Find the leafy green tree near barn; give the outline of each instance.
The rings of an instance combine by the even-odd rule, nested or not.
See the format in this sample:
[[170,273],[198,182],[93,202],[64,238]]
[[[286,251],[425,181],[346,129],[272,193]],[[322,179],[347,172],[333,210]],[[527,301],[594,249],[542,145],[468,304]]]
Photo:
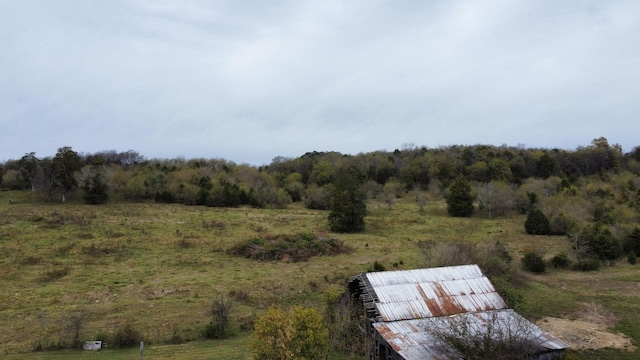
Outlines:
[[353,167],[341,170],[336,181],[332,194],[332,199],[329,217],[328,218],[330,227],[332,231],[343,232],[357,232],[365,229],[365,217],[367,212],[366,205],[367,196],[363,188],[364,177],[360,171]]
[[449,188],[449,193],[446,198],[447,206],[447,210],[450,215],[456,217],[468,217],[472,215],[474,210],[473,202],[474,198],[470,184],[463,175],[458,175]]

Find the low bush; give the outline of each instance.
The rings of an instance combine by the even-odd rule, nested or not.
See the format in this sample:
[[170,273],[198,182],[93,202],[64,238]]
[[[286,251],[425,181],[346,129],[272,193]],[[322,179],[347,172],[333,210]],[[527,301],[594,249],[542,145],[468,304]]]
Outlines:
[[308,260],[310,258],[315,256],[332,255],[351,252],[350,248],[344,245],[342,241],[336,238],[330,238],[312,233],[300,233],[293,235],[279,235],[256,238],[245,241],[230,249],[228,252],[233,255],[264,261],[272,260],[291,261],[295,262]]
[[380,262],[376,260],[373,264],[373,272],[379,272],[386,271],[386,267]]
[[550,262],[552,267],[565,269],[570,267],[571,263],[571,262],[566,252],[561,252],[553,257]]
[[527,252],[522,259],[522,264],[524,269],[531,272],[536,273],[542,273],[546,271],[546,264],[543,259],[538,253],[534,252]]
[[575,264],[573,268],[574,270],[585,271],[595,271],[599,270],[602,264],[600,260],[596,258],[586,258],[588,259],[583,259],[579,261]]
[[138,330],[133,327],[133,325],[127,322],[118,329],[113,335],[111,342],[111,346],[118,348],[124,348],[136,346],[142,340],[142,336]]

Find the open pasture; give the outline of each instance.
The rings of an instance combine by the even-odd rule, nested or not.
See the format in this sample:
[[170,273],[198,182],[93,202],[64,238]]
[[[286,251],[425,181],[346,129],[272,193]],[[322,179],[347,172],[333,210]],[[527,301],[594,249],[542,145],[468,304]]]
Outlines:
[[[65,204],[35,203],[24,192],[0,192],[0,335],[0,355],[22,353],[8,358],[73,358],[66,352],[29,353],[39,346],[45,348],[71,334],[64,327],[70,317],[81,316],[84,320],[80,335],[82,340],[94,339],[112,333],[127,323],[141,332],[151,352],[174,354],[170,358],[244,358],[248,356],[249,330],[254,317],[275,303],[284,306],[301,305],[323,309],[326,297],[338,295],[349,277],[372,268],[376,261],[388,270],[417,268],[424,265],[425,258],[418,245],[422,241],[500,242],[508,248],[516,268],[525,250],[542,250],[549,257],[570,249],[566,237],[527,235],[523,228],[524,216],[518,215],[492,219],[476,216],[469,218],[451,218],[446,213],[446,203],[441,199],[430,199],[423,213],[410,196],[400,199],[390,209],[383,203],[370,202],[366,231],[355,234],[332,234],[328,229],[326,212],[305,209],[298,203],[280,211],[243,208],[226,209],[149,203],[122,203],[92,206],[72,202]],[[620,262],[616,266],[589,273],[553,269],[542,275],[524,275],[532,281],[519,290],[539,317],[581,318],[594,306],[606,317],[608,329],[626,334],[636,346],[640,345],[640,269]],[[240,242],[254,237],[312,232],[338,238],[353,250],[349,253],[311,258],[307,261],[259,261],[230,255],[227,251]],[[196,341],[174,345],[169,343],[198,339],[210,318],[207,312],[212,296],[228,295],[234,300],[233,319],[237,337],[222,341]],[[613,349],[576,352],[577,358],[606,359],[636,359],[640,353]],[[104,350],[112,359],[138,352],[129,350]],[[246,350],[224,357],[239,347]],[[99,354],[87,355],[81,358],[101,358]]]

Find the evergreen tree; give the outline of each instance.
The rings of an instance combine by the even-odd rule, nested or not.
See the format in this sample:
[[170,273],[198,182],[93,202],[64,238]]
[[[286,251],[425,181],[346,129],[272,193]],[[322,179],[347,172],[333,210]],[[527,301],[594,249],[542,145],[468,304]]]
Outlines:
[[613,260],[619,257],[621,252],[621,248],[620,243],[611,232],[609,228],[605,226],[601,226],[596,224],[593,228],[592,235],[587,238],[587,243],[593,254],[602,260]]
[[626,237],[626,240],[624,246],[624,250],[628,253],[633,253],[637,256],[640,256],[640,226],[637,226],[634,231]]
[[551,233],[551,228],[550,223],[548,219],[541,210],[536,207],[532,207],[527,214],[527,218],[524,225],[525,229],[528,234],[537,235],[547,235]]
[[525,270],[536,273],[541,273],[545,272],[546,268],[546,264],[543,259],[541,255],[535,252],[528,251],[524,256],[521,261]]
[[546,151],[539,160],[537,168],[537,173],[536,175],[544,179],[548,178],[554,174],[557,164],[557,160],[549,155]]
[[366,201],[367,197],[363,187],[364,177],[357,168],[352,167],[339,172],[332,195],[331,211],[328,218],[330,227],[332,231],[343,232],[355,232],[363,230],[365,226],[366,206]]
[[446,199],[448,212],[451,216],[460,217],[470,217],[474,210],[473,202],[474,198],[472,192],[471,186],[464,176],[459,175],[454,181],[449,188],[449,194]]

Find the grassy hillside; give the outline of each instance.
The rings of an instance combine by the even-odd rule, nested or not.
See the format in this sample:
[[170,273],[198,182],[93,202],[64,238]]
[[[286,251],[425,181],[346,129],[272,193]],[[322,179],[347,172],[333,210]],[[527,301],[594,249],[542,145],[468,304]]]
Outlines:
[[[330,234],[325,212],[308,210],[296,204],[282,210],[262,210],[247,208],[224,209],[177,205],[122,203],[92,206],[77,203],[57,204],[34,203],[25,192],[0,192],[0,330],[0,354],[28,353],[38,346],[47,347],[73,335],[66,329],[70,319],[80,316],[84,319],[80,339],[93,339],[113,333],[128,323],[142,333],[150,352],[158,351],[154,358],[172,354],[171,358],[247,358],[251,320],[274,303],[287,307],[296,304],[322,309],[326,297],[340,292],[349,277],[371,268],[376,260],[388,269],[408,269],[423,266],[426,261],[417,244],[422,241],[501,241],[518,263],[523,252],[534,249],[543,251],[549,257],[570,248],[565,237],[527,235],[523,229],[524,217],[519,215],[496,219],[448,217],[443,199],[431,199],[421,214],[411,196],[398,200],[391,208],[375,202],[370,203],[366,231],[358,234]],[[575,316],[585,303],[600,305],[616,319],[610,326],[632,337],[636,345],[640,345],[639,271],[634,267],[621,263],[596,273],[582,273],[554,270],[542,275],[525,275],[533,281],[520,290],[531,308],[539,316]],[[336,237],[353,249],[352,253],[314,258],[304,262],[258,261],[228,255],[227,250],[242,241],[268,235],[291,234],[309,231]],[[233,316],[237,337],[223,341],[198,341],[177,345],[167,345],[173,341],[201,339],[201,332],[209,321],[207,310],[213,296],[230,295],[235,301]],[[580,358],[636,358],[640,354],[612,350],[580,354]],[[11,358],[71,358],[68,352],[44,352]],[[137,350],[108,350],[109,358],[128,357]]]

